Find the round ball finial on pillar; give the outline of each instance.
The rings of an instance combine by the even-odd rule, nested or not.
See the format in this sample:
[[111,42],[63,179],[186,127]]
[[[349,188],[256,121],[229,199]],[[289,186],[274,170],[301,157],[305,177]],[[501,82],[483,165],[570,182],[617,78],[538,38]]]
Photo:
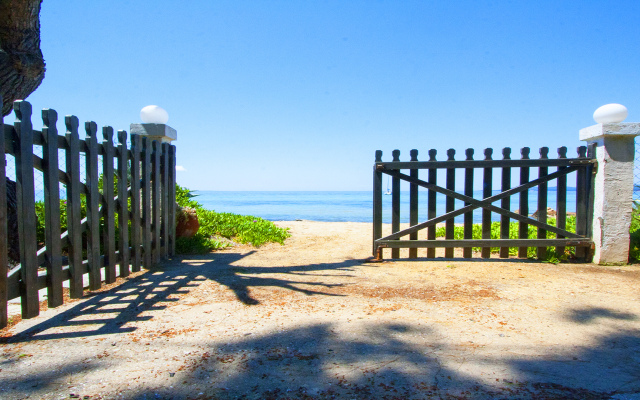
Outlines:
[[168,122],[169,116],[166,110],[156,105],[149,105],[142,108],[140,112],[140,117],[143,123],[141,124],[130,124],[130,133],[148,136],[153,140],[159,140],[163,143],[171,143],[171,141],[178,139],[176,130],[165,124]]
[[626,119],[628,115],[628,111],[626,107],[620,104],[614,103],[610,103],[602,106],[595,110],[593,117],[595,122],[603,124],[608,123],[618,123],[622,122]]
[[600,264],[624,264],[628,262],[629,250],[629,230],[631,219],[632,206],[633,184],[634,179],[633,172],[635,158],[634,137],[640,135],[640,123],[627,123],[623,122],[628,113],[625,106],[618,104],[607,104],[597,109],[593,116],[597,124],[580,130],[579,135],[580,140],[596,145],[596,155],[597,165],[594,180],[594,189],[592,229],[595,248],[593,262]]
[[142,108],[140,112],[140,117],[144,124],[145,123],[165,124],[168,122],[169,116],[166,110],[156,105],[149,105]]

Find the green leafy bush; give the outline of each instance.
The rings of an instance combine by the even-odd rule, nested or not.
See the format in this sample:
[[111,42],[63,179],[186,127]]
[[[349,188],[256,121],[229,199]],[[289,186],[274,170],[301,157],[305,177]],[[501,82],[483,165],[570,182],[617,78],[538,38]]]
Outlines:
[[219,240],[219,238],[225,238],[241,244],[249,244],[257,246],[272,242],[283,244],[286,238],[291,237],[288,228],[280,228],[272,222],[258,217],[216,212],[212,210],[208,210],[192,198],[197,196],[188,189],[176,185],[176,201],[180,207],[188,207],[196,210],[200,227],[197,234],[192,238],[182,238],[176,241],[176,253],[202,253],[229,246],[228,242]]
[[[553,262],[559,262],[567,260],[575,255],[575,247],[565,247],[565,254],[558,254],[553,246],[547,249],[547,254],[544,261]],[[509,225],[509,239],[515,239],[519,238],[519,223],[512,221]],[[501,228],[500,222],[495,221],[491,223],[491,239],[499,239]],[[575,233],[576,229],[576,216],[568,216],[566,222],[566,230]],[[474,224],[472,228],[472,239],[482,239],[482,224]],[[454,227],[454,239],[459,240],[464,238],[464,227],[458,225]],[[528,224],[528,238],[533,239],[537,238],[537,227]],[[436,229],[436,237],[445,237],[447,229],[443,226]],[[529,247],[527,254],[528,258],[537,258],[537,252],[535,247]],[[509,247],[509,255],[518,255],[518,247]],[[545,236],[549,239],[556,238],[556,234],[547,231]],[[548,218],[548,224],[556,226],[556,220],[552,218]],[[499,247],[491,247],[491,253],[498,253],[500,249]],[[480,248],[474,246],[473,251],[480,251]]]

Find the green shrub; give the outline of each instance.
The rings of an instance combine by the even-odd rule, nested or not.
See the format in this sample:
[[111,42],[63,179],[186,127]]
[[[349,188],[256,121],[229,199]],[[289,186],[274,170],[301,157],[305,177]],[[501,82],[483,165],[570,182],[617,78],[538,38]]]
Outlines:
[[[544,261],[553,262],[558,262],[565,261],[575,255],[575,247],[565,247],[565,254],[558,254],[555,247],[549,247]],[[515,239],[519,238],[519,222],[510,222],[509,227],[509,239]],[[500,222],[496,221],[491,223],[491,239],[500,239]],[[566,222],[566,230],[576,233],[576,216],[568,216]],[[472,239],[482,239],[482,224],[474,224],[472,228]],[[464,227],[458,225],[454,227],[454,239],[459,240],[464,238]],[[537,238],[537,227],[528,224],[528,238],[531,239]],[[535,247],[529,247],[527,254],[528,258],[537,258],[537,252]],[[445,237],[446,229],[444,226],[436,229],[436,237]],[[518,247],[509,247],[509,255],[518,255]],[[556,234],[551,232],[547,231],[545,236],[550,239],[556,238]],[[556,226],[556,220],[552,218],[548,218],[548,224]],[[491,247],[491,253],[498,253],[500,249],[499,247]],[[480,247],[474,247],[472,251],[480,251]]]
[[258,217],[216,212],[212,210],[208,210],[192,198],[197,196],[188,189],[176,185],[176,201],[180,207],[188,207],[196,210],[200,227],[197,234],[192,238],[183,238],[176,242],[176,253],[202,253],[229,246],[228,242],[221,242],[216,238],[225,238],[241,244],[249,244],[257,246],[272,242],[283,244],[286,238],[291,237],[288,228],[280,228],[272,222]]

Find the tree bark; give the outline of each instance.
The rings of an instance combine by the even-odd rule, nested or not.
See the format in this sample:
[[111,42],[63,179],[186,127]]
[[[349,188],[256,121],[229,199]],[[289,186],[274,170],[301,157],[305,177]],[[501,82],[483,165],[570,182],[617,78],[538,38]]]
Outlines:
[[45,74],[45,63],[40,47],[40,25],[39,16],[42,0],[0,0],[0,93],[4,102],[1,114],[6,115],[11,112],[13,100],[24,99],[34,91],[41,83]]

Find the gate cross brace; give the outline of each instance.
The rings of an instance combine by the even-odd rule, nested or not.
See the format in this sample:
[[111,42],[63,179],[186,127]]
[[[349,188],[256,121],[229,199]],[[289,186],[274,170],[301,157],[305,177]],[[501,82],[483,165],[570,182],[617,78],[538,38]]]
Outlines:
[[407,235],[478,208],[483,208],[511,218],[557,234],[558,235],[570,238],[583,238],[583,236],[543,223],[527,216],[524,216],[492,205],[491,203],[501,199],[523,191],[538,185],[555,179],[561,176],[566,175],[578,169],[578,166],[572,166],[553,173],[521,185],[493,196],[480,200],[455,192],[396,171],[382,171],[385,173],[392,176],[463,201],[470,204],[464,207],[403,230],[375,241],[394,240]]

